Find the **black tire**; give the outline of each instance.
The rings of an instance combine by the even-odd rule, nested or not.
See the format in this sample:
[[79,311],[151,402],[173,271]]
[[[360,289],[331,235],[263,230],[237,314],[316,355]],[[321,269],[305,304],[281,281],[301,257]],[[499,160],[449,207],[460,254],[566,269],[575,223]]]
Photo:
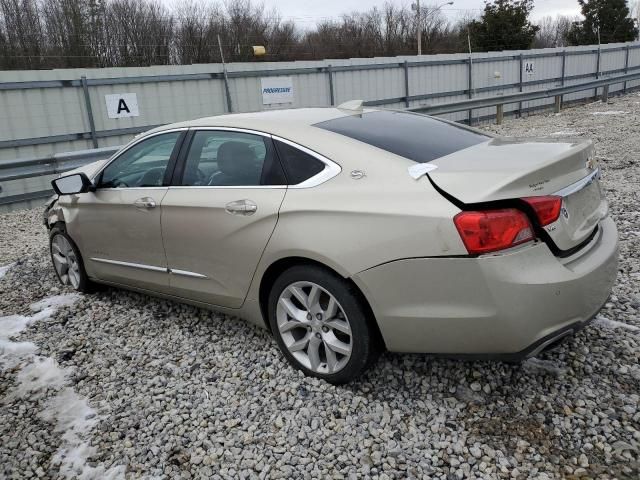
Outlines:
[[[380,352],[381,344],[377,330],[368,308],[364,305],[360,295],[354,286],[344,279],[329,271],[317,266],[305,265],[290,267],[277,278],[272,286],[268,299],[268,318],[271,329],[281,351],[291,365],[302,371],[307,375],[319,378],[333,384],[342,384],[350,382],[359,376],[371,365],[375,362]],[[277,312],[277,306],[279,297],[288,287],[297,282],[311,282],[317,285],[335,297],[347,318],[351,331],[351,353],[345,365],[335,373],[322,373],[314,371],[299,362],[288,349],[278,327]]]
[[[90,293],[95,291],[95,285],[89,278],[86,272],[81,254],[75,243],[67,233],[63,225],[56,224],[50,231],[49,235],[50,257],[57,277],[62,284],[82,293]],[[65,238],[74,252],[78,269],[79,282],[77,286],[74,285],[68,280],[63,279],[55,266],[54,259],[53,242],[57,235]]]

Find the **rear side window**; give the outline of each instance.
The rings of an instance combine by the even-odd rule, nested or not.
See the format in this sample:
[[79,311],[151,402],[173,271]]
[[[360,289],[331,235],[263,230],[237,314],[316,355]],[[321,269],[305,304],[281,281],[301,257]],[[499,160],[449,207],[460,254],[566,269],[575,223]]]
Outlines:
[[349,137],[420,163],[424,163],[489,140],[488,136],[477,133],[461,126],[457,126],[431,117],[404,112],[382,111],[376,111],[358,115],[351,115],[315,124],[315,126]]
[[288,183],[291,185],[296,185],[318,174],[325,168],[325,164],[316,158],[300,150],[285,143],[276,140],[275,142],[277,151],[284,168]]

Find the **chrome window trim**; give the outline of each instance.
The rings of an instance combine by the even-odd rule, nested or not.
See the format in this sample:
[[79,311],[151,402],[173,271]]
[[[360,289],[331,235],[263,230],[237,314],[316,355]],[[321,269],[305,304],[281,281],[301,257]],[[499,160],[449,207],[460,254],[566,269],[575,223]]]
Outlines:
[[148,265],[129,262],[119,261],[113,260],[94,257],[91,257],[90,260],[100,263],[110,264],[120,266],[135,268],[145,270],[169,273],[167,268]]
[[600,177],[600,170],[598,167],[597,169],[585,177],[554,193],[553,195],[561,196],[562,197],[566,197],[582,189]]
[[[291,185],[267,185],[245,186],[193,186],[169,185],[168,188],[183,189],[184,188],[247,189],[255,189],[292,188],[299,189],[315,187],[322,184],[338,175],[342,170],[341,166],[324,156],[300,144],[279,136],[256,130],[236,127],[214,126],[192,126],[169,129],[142,136],[133,140],[126,146],[111,157],[90,179],[94,182],[110,164],[134,146],[143,141],[156,136],[169,133],[187,131],[225,131],[258,135],[282,142],[307,154],[315,158],[324,163],[325,167],[322,171],[300,183]],[[160,188],[166,188],[168,187],[123,187],[116,190]]]
[[339,165],[326,157],[312,150],[297,143],[275,135],[270,135],[273,140],[280,141],[309,155],[317,159],[325,164],[325,168],[317,174],[298,184],[289,185],[289,188],[298,189],[315,187],[337,176],[342,170]]
[[198,185],[191,186],[189,185],[172,185],[168,187],[170,190],[177,189],[286,189],[289,187],[286,185],[265,185],[243,186],[220,186]]
[[[134,146],[143,141],[159,135],[176,132],[180,132],[189,130],[189,127],[181,127],[161,131],[150,134],[142,134],[142,136],[137,137],[107,160],[103,166],[91,177],[91,181],[94,182],[110,164]],[[122,190],[136,188],[142,188],[146,189],[154,187],[122,187],[117,190]]]
[[256,130],[235,127],[213,126],[194,126],[189,129],[195,132],[200,131],[225,131],[243,133],[257,135],[279,141],[289,145],[321,161],[326,166],[323,170],[317,174],[298,184],[290,185],[266,185],[244,186],[202,186],[172,185],[168,187],[171,189],[191,189],[195,188],[200,189],[272,189],[293,188],[298,189],[315,187],[337,176],[342,170],[339,165],[326,157],[312,150],[297,143],[273,134]]
[[198,132],[197,131],[207,130],[205,131],[227,131],[240,133],[244,133],[258,135],[264,137],[270,138],[273,136],[271,134],[262,131],[244,128],[235,127],[213,126],[192,126],[188,129]]

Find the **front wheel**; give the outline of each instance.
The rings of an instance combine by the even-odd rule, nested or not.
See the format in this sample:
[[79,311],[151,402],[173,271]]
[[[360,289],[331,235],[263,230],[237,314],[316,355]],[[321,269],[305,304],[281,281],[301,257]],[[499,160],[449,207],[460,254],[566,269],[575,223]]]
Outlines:
[[57,276],[62,284],[70,286],[77,291],[86,293],[92,290],[92,283],[87,276],[79,250],[71,238],[66,233],[63,228],[56,226],[50,232],[50,252],[53,265]]
[[358,376],[375,360],[378,350],[376,333],[367,316],[367,311],[353,286],[337,275],[316,266],[296,266],[285,271],[277,278],[270,292],[268,310],[271,329],[283,354],[292,365],[308,375],[321,378],[331,383],[338,384],[349,382]]

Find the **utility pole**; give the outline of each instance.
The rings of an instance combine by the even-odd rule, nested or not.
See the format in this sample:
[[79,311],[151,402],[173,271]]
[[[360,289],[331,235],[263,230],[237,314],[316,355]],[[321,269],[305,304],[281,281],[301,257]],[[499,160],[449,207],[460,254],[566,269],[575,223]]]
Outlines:
[[220,36],[218,33],[217,37],[221,59],[223,70],[224,84],[227,103],[228,111],[229,113],[233,112],[232,102],[230,94],[229,81],[225,62],[223,52]]
[[[416,20],[417,26],[416,30],[417,42],[417,55],[422,55],[422,15],[421,11],[420,0],[416,0],[416,2],[411,5],[412,9],[416,11]],[[440,10],[447,5],[453,5],[454,1],[449,1],[438,6],[430,10],[425,17],[432,15]]]
[[422,32],[421,11],[420,0],[416,0],[417,18],[417,54],[419,57],[422,53],[421,42]]

